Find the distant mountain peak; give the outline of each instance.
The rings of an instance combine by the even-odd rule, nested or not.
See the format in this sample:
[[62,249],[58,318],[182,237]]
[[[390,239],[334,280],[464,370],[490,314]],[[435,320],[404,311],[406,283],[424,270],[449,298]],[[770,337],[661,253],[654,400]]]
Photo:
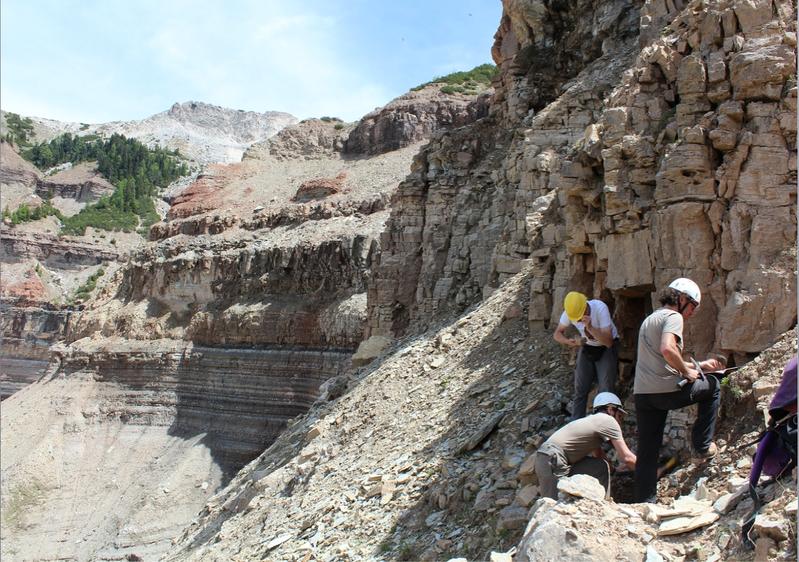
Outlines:
[[263,112],[237,110],[203,102],[190,100],[182,103],[176,102],[169,109],[141,120],[119,121],[92,125],[65,122],[33,117],[35,140],[41,142],[67,132],[78,135],[97,134],[106,136],[117,133],[130,138],[135,138],[150,146],[157,144],[163,147],[179,150],[184,156],[203,164],[218,162],[227,163],[240,161],[245,150],[255,143],[266,140],[287,126],[295,123],[299,120],[289,113],[273,111]]

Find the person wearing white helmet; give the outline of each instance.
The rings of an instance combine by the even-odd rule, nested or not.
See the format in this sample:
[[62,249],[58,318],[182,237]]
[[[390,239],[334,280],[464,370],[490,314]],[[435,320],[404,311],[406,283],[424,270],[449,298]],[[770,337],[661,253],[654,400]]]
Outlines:
[[610,392],[602,392],[596,395],[593,404],[593,414],[570,422],[548,438],[536,452],[535,467],[542,496],[557,499],[557,485],[558,479],[575,474],[588,474],[597,478],[610,496],[610,467],[602,447],[603,443],[610,442],[616,451],[620,461],[633,469],[636,463],[636,456],[629,448],[623,438],[620,422],[626,413],[618,396]]
[[[698,415],[692,431],[692,442],[697,458],[709,458],[716,454],[716,446],[712,441],[720,398],[720,391],[715,377],[700,378],[696,366],[682,358],[684,321],[694,316],[701,304],[701,293],[697,284],[688,278],[677,278],[660,295],[661,307],[646,318],[639,329],[634,389],[637,422],[638,458],[635,473],[636,502],[655,502],[659,453],[668,411],[698,403]],[[704,372],[722,368],[718,359],[708,359],[698,364]]]
[[[572,420],[585,417],[588,396],[596,380],[598,392],[614,391],[618,368],[618,346],[619,334],[611,318],[608,306],[603,301],[596,299],[588,299],[583,293],[571,291],[564,298],[564,310],[554,331],[553,338],[562,345],[579,348],[576,361],[574,376],[574,392],[572,404]],[[568,338],[565,330],[571,325],[578,331],[579,337]]]

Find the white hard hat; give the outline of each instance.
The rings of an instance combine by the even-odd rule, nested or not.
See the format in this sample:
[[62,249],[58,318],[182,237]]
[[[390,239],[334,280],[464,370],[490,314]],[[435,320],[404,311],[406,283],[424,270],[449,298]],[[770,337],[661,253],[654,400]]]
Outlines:
[[701,303],[701,293],[697,284],[692,280],[685,278],[679,278],[672,281],[668,288],[676,289],[675,290],[684,294],[698,305]]
[[609,392],[600,392],[595,396],[593,403],[593,410],[604,406],[611,405],[615,406],[618,410],[625,414],[628,413],[624,410],[623,410],[621,401],[616,394]]

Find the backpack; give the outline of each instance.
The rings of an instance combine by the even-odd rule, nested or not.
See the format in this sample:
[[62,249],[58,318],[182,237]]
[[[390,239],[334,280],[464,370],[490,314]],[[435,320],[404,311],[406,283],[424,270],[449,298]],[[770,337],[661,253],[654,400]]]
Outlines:
[[797,465],[797,359],[795,355],[784,369],[782,380],[769,407],[769,424],[754,443],[758,443],[749,478],[749,492],[753,502],[753,508],[742,526],[741,536],[744,544],[751,549],[755,546],[749,537],[749,533],[762,504],[756,488],[761,474],[769,476],[775,480],[787,473]]

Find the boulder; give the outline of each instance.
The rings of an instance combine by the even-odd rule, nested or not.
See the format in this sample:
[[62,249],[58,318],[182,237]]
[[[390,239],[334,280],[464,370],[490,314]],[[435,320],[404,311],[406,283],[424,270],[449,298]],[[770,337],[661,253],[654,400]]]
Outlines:
[[569,477],[559,479],[557,487],[560,492],[574,497],[591,499],[597,501],[601,501],[605,499],[606,492],[604,488],[596,478],[583,474],[577,474]]
[[371,362],[376,358],[390,345],[391,341],[389,338],[382,336],[372,336],[360,343],[355,353],[352,357],[352,363],[354,367],[362,366]]

